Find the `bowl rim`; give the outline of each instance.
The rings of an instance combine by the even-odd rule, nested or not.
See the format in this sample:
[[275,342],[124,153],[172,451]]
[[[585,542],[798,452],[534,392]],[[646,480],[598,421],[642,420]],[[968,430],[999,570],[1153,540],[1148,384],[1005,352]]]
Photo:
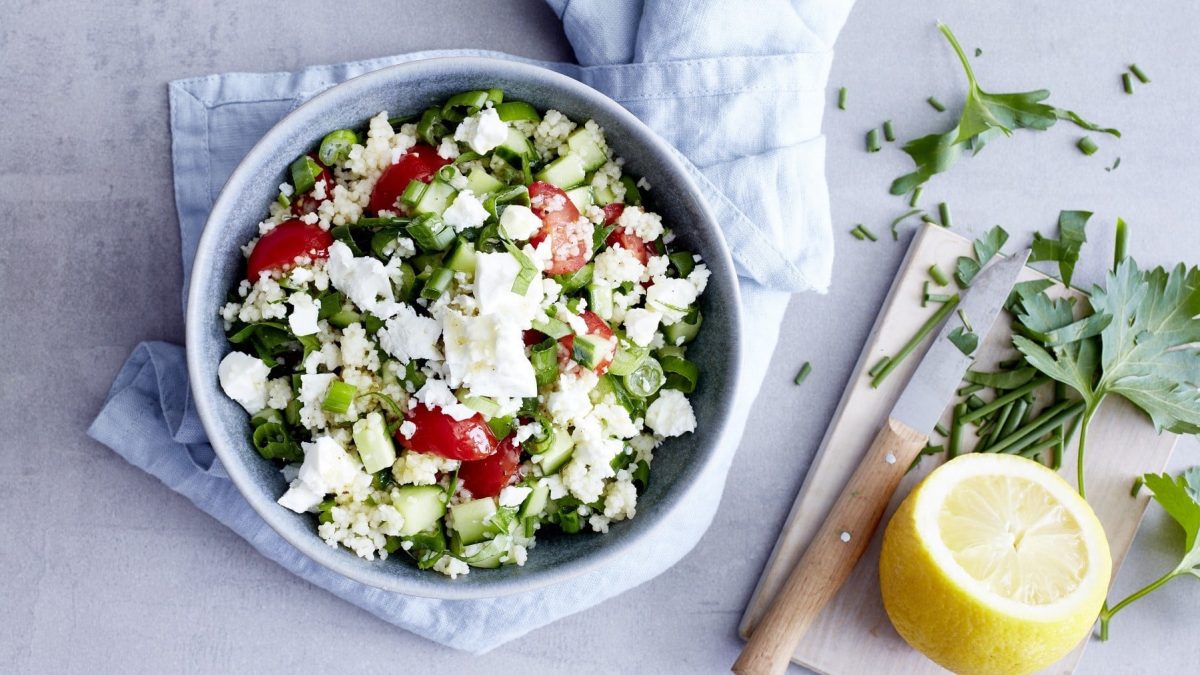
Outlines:
[[[206,315],[198,276],[211,267],[216,242],[222,229],[218,223],[228,219],[236,197],[232,186],[243,184],[254,168],[273,156],[276,137],[283,136],[290,120],[324,106],[325,102],[385,84],[397,71],[490,71],[501,77],[543,83],[554,89],[564,89],[589,106],[602,109],[640,137],[636,141],[649,146],[655,157],[673,170],[697,203],[703,224],[715,235],[715,254],[722,258],[723,280],[731,289],[732,303],[725,306],[731,322],[726,401],[736,400],[741,393],[742,347],[742,302],[727,241],[699,187],[679,152],[627,109],[598,90],[554,70],[526,62],[483,56],[444,56],[405,62],[370,71],[329,87],[287,113],[256,142],[227,179],[211,209],[197,245],[187,296],[185,345],[197,345],[203,342],[202,324],[217,319]],[[599,569],[630,549],[657,535],[671,521],[697,486],[697,481],[677,487],[678,492],[647,514],[639,514],[643,529],[638,536],[617,539],[590,554],[521,577],[501,577],[487,584],[458,584],[446,577],[444,583],[420,583],[357,559],[331,555],[330,547],[313,532],[303,537],[293,532],[275,499],[261,492],[232,447],[227,447],[219,435],[207,434],[209,428],[220,428],[221,422],[209,399],[196,384],[205,374],[206,360],[199,349],[186,349],[190,392],[213,449],[240,494],[271,529],[306,558],[343,577],[369,587],[416,597],[450,600],[493,598],[545,588]],[[705,420],[705,436],[709,439],[693,463],[692,476],[700,476],[710,467],[729,429],[730,406],[724,404],[716,417]]]

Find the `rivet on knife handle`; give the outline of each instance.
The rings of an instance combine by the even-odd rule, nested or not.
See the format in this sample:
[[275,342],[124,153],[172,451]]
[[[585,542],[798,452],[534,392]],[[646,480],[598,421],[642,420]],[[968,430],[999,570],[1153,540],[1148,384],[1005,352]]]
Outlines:
[[892,495],[908,469],[928,440],[928,436],[890,418],[879,432],[819,530],[762,619],[753,629],[749,641],[731,670],[740,675],[763,675],[784,672],[801,639],[825,605],[835,596],[864,552]]

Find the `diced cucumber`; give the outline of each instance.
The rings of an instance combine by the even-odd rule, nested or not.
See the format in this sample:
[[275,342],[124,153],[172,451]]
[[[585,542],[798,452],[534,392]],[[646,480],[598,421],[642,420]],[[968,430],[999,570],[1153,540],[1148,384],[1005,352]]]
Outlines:
[[357,452],[365,470],[369,473],[376,473],[391,466],[396,460],[395,448],[391,439],[387,433],[382,414],[375,412],[371,412],[364,418],[357,420],[353,426],[353,438]]
[[581,213],[586,211],[589,207],[593,205],[594,201],[591,187],[585,185],[573,189],[566,192],[566,195]]
[[626,337],[619,336],[617,350],[612,362],[609,367],[608,372],[618,376],[624,376],[634,371],[649,354],[649,348],[640,346],[634,343]]
[[542,514],[548,502],[549,489],[548,485],[543,482],[539,482],[534,488],[521,507],[520,516],[524,518],[536,517]]
[[465,547],[460,558],[469,565],[476,568],[493,569],[501,566],[501,558],[510,553],[511,541],[508,537],[504,537]]
[[474,275],[476,268],[476,252],[474,243],[461,238],[459,238],[444,261],[443,261],[444,266],[457,271]]
[[452,201],[457,192],[450,184],[439,180],[434,180],[427,187],[414,205],[413,209],[416,214],[425,214],[430,213],[439,215],[443,213]]
[[593,197],[596,205],[605,206],[614,202],[618,199],[615,194],[607,185],[593,190]]
[[687,314],[683,319],[673,324],[662,327],[666,344],[674,346],[689,343],[696,337],[702,324],[703,317],[697,308]]
[[399,536],[411,536],[430,529],[437,525],[445,514],[445,492],[440,486],[405,486],[397,488],[399,498],[393,499],[393,505],[402,516],[404,521]]
[[515,155],[520,157],[531,158],[536,157],[536,150],[527,137],[521,132],[515,128],[510,126],[505,141],[496,147],[500,152],[496,153],[508,161],[506,155]]
[[596,369],[602,361],[611,356],[612,346],[608,340],[599,336],[586,334],[584,335],[576,335],[573,342],[572,358],[581,366],[588,369]]
[[485,170],[481,168],[475,167],[467,177],[467,187],[478,197],[497,191],[505,187],[504,183],[494,177]]
[[490,497],[462,503],[450,507],[452,527],[458,534],[462,544],[468,545],[484,541],[488,532],[488,520],[497,513],[497,504],[495,499]]
[[456,396],[462,404],[489,418],[495,417],[500,411],[500,404],[492,398],[470,395],[466,389],[461,389],[456,392]]
[[571,154],[578,155],[586,172],[597,169],[607,161],[607,157],[594,134],[585,128],[581,127],[568,136],[567,142]]
[[550,183],[564,190],[576,187],[584,182],[586,173],[582,161],[577,155],[567,154],[556,159],[545,166],[535,177],[539,180]]
[[554,442],[550,449],[535,458],[541,465],[544,474],[549,475],[558,471],[571,457],[574,447],[574,442],[569,433],[565,429],[556,427]]
[[609,286],[593,283],[588,285],[588,305],[589,309],[606,321],[611,321],[613,314],[613,290]]

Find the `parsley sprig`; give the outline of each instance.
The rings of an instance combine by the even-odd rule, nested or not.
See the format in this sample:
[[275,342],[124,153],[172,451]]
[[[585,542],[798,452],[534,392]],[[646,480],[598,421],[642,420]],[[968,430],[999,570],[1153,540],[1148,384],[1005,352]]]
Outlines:
[[928,135],[908,142],[901,149],[913,159],[916,170],[898,178],[891,184],[890,193],[897,195],[906,194],[926,182],[934,175],[952,168],[965,151],[976,155],[988,142],[1001,135],[1010,135],[1014,129],[1046,130],[1060,120],[1067,120],[1084,129],[1120,137],[1120,133],[1117,129],[1103,128],[1086,120],[1073,111],[1057,108],[1043,102],[1051,93],[1045,89],[1014,93],[990,93],[981,87],[961,46],[948,26],[939,21],[938,27],[954,49],[964,69],[968,82],[967,97],[957,125],[944,133]]

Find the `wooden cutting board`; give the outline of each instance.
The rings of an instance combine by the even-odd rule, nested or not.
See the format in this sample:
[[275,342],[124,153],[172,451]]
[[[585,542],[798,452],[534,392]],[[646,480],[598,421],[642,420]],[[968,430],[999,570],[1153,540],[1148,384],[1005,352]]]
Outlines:
[[[971,241],[941,227],[927,224],[914,238],[773,551],[738,628],[744,638],[762,616],[834,502],[914,370],[928,343],[907,359],[876,389],[871,389],[866,371],[882,357],[896,352],[934,310],[919,307],[930,264],[936,264],[949,275],[958,256],[970,255]],[[881,605],[877,569],[882,531],[897,506],[917,482],[942,461],[941,457],[925,457],[900,485],[871,544],[844,587],[820,615],[792,657],[793,662],[823,673],[867,673],[918,674],[947,672],[912,649],[894,631]],[[1132,542],[1148,500],[1145,490],[1136,498],[1129,496],[1133,478],[1145,472],[1163,472],[1178,437],[1172,434],[1157,434],[1149,420],[1126,401],[1110,399],[1096,416],[1089,431],[1086,483],[1089,501],[1104,526],[1111,548],[1114,578]],[[976,368],[992,369],[996,363],[1014,356],[1010,339],[1010,320],[1004,312],[978,350]],[[1072,673],[1089,639],[1045,672]],[[1064,452],[1061,475],[1075,485],[1075,445]],[[1043,278],[1040,273],[1027,267],[1020,280]],[[970,447],[978,440],[968,431],[963,445]]]

